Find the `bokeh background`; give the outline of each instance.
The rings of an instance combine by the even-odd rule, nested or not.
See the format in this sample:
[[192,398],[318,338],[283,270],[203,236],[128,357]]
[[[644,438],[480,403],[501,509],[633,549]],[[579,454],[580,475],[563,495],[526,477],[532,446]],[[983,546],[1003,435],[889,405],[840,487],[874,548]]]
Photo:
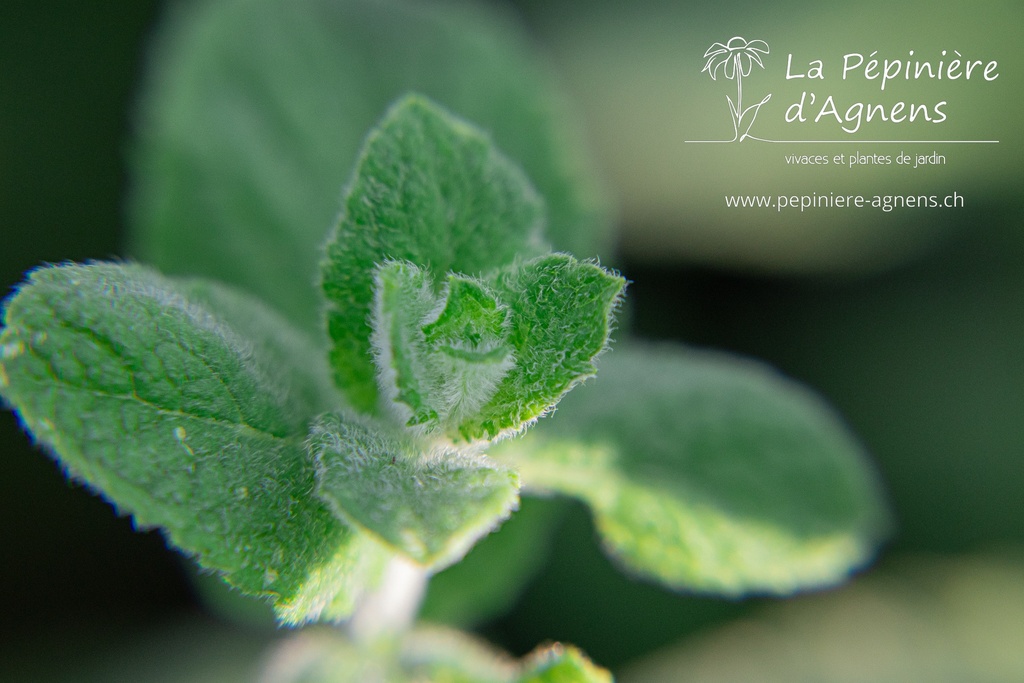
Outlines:
[[[684,2],[625,3],[521,0],[512,4],[574,98],[621,217],[617,266],[632,282],[623,328],[636,335],[734,351],[766,360],[820,392],[839,410],[873,456],[890,495],[898,530],[874,567],[841,590],[784,601],[726,601],[675,595],[624,576],[601,555],[584,508],[565,502],[548,561],[509,613],[481,627],[484,635],[518,655],[549,639],[571,641],[630,680],[674,680],[683,673],[708,680],[750,679],[747,674],[818,666],[819,680],[1015,680],[1024,675],[1019,646],[1024,640],[1024,351],[1024,243],[1021,52],[1012,32],[1024,17],[1016,2],[879,4],[719,2],[712,13]],[[705,113],[713,84],[698,68],[707,45],[734,35],[773,37],[770,43],[812,56],[835,45],[903,47],[910,38],[952,49],[962,45],[1000,62],[1000,79],[987,88],[957,87],[955,132],[1001,139],[992,149],[948,152],[949,165],[906,183],[957,189],[970,204],[960,211],[860,212],[819,211],[784,217],[711,210],[723,192],[754,191],[780,176],[779,151],[752,151],[742,165],[709,169],[683,141],[701,135],[691,129],[728,119]],[[103,501],[64,479],[56,465],[32,447],[10,412],[0,412],[0,583],[5,589],[0,619],[0,680],[242,680],[276,632],[264,624],[228,620],[201,604],[188,566],[155,532],[138,533]],[[124,207],[133,104],[146,64],[146,49],[165,4],[151,0],[98,3],[9,1],[0,4],[0,293],[10,292],[26,270],[45,262],[109,258],[123,255]],[[862,173],[826,177],[844,188],[903,187],[904,177]],[[820,175],[786,177],[811,189]],[[635,664],[654,649],[661,659]]]

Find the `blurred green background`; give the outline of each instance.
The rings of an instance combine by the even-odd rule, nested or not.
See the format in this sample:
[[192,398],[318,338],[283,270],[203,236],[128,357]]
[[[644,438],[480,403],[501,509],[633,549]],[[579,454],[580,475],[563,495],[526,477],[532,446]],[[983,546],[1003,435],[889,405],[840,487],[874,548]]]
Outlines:
[[[1023,666],[1000,642],[1014,643],[1012,629],[981,637],[1000,623],[1022,623],[1024,512],[1019,489],[1024,478],[1024,236],[1020,126],[1022,55],[1012,33],[1024,18],[1017,2],[877,4],[719,3],[714,13],[679,3],[547,2],[524,0],[514,4],[576,101],[622,214],[618,265],[632,282],[623,330],[637,335],[725,349],[762,358],[813,387],[835,405],[877,461],[897,516],[898,533],[869,575],[835,594],[794,600],[730,602],[674,595],[623,576],[600,553],[584,508],[568,503],[549,561],[511,613],[482,627],[485,635],[518,655],[551,638],[574,642],[605,666],[620,668],[652,649],[682,643],[685,661],[741,659],[758,653],[750,638],[706,635],[775,614],[785,624],[833,618],[906,635],[922,624],[959,619],[990,645],[985,680],[1010,680]],[[971,204],[963,210],[879,213],[810,212],[790,219],[708,210],[730,186],[719,168],[695,173],[688,126],[703,126],[710,81],[698,68],[708,44],[739,34],[809,54],[831,48],[830,27],[844,27],[846,44],[904,46],[903,36],[952,48],[963,44],[1000,61],[1001,80],[987,90],[958,89],[959,119],[1002,141],[992,150],[951,153],[951,165],[923,181],[960,190]],[[137,533],[104,502],[65,480],[55,464],[32,448],[9,411],[0,414],[0,580],[6,589],[0,636],[0,680],[140,680],[131,673],[171,657],[145,680],[242,680],[273,631],[227,624],[199,605],[184,561],[155,532]],[[27,269],[43,263],[122,256],[123,211],[133,99],[146,64],[146,45],[164,6],[158,2],[13,2],[0,3],[0,288],[6,295]],[[921,639],[902,650],[904,672],[921,673],[914,665],[971,638],[922,630]],[[780,174],[777,150],[748,161],[749,187]],[[819,651],[874,647],[823,627]],[[862,175],[831,180],[902,192],[901,178]],[[822,654],[819,680],[844,680],[835,658]],[[963,609],[933,607],[957,585]],[[971,602],[979,586],[995,586],[996,598]],[[999,605],[1002,621],[985,617]]]

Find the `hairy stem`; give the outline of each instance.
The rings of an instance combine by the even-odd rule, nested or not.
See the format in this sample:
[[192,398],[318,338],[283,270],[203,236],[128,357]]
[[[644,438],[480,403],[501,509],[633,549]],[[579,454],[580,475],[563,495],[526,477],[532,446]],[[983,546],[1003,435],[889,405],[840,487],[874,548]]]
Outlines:
[[364,596],[347,625],[348,632],[354,641],[364,643],[376,640],[384,636],[397,634],[408,629],[415,619],[424,595],[428,577],[425,569],[412,561],[397,555],[389,562],[379,586]]

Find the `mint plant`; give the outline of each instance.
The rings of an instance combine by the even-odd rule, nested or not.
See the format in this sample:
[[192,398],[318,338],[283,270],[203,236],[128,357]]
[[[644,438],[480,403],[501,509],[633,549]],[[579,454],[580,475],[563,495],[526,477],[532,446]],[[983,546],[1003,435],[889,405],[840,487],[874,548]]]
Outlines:
[[[340,622],[346,631],[313,646],[316,661],[305,670],[277,669],[267,680],[602,681],[609,675],[572,647],[553,646],[513,665],[464,634],[415,625],[420,602],[430,579],[445,569],[469,579],[436,583],[452,605],[481,585],[507,592],[525,580],[513,561],[473,566],[473,552],[503,553],[500,526],[519,507],[521,495],[568,495],[590,506],[607,550],[627,570],[675,589],[726,595],[777,594],[836,583],[870,558],[887,528],[885,507],[859,446],[828,408],[809,392],[748,360],[628,340],[606,354],[626,281],[593,258],[606,241],[587,175],[568,161],[549,87],[508,40],[503,24],[416,6],[321,0],[299,10],[272,3],[211,3],[179,27],[180,53],[172,50],[139,155],[135,243],[164,271],[208,274],[172,275],[138,263],[102,262],[41,267],[5,303],[0,345],[0,393],[33,437],[69,471],[141,526],[162,528],[169,542],[242,594],[268,600],[281,623]],[[337,44],[359,47],[363,32],[383,25],[396,28],[395,51],[430,45],[421,57],[459,66],[425,95],[405,94],[388,106],[353,157],[338,219],[325,236],[310,207],[282,190],[329,183],[318,156],[342,137],[308,116],[307,99],[322,92],[303,78],[302,57]],[[283,59],[267,64],[251,102],[225,97],[216,68],[265,58],[236,33],[240,25],[274,36]],[[418,91],[415,75],[384,73],[388,78],[353,80],[353,100],[368,103],[379,96],[359,90],[382,81]],[[496,119],[490,134],[434,100],[434,92]],[[263,118],[307,123],[237,138],[237,127]],[[519,94],[497,118],[485,91],[496,84]],[[342,67],[382,48],[376,45],[339,56]],[[523,166],[495,141],[501,136],[522,152]],[[284,150],[306,150],[304,174]],[[208,181],[193,199],[182,197],[198,178]]]
[[[76,476],[101,491],[141,525],[165,528],[169,540],[244,593],[268,597],[282,623],[352,618],[362,600],[393,576],[413,584],[456,560],[518,507],[519,478],[515,470],[482,455],[491,442],[524,429],[551,408],[565,392],[595,372],[595,360],[605,349],[624,280],[600,267],[544,248],[541,203],[525,178],[480,132],[420,97],[409,97],[396,104],[370,136],[346,197],[342,219],[328,241],[323,269],[331,345],[331,371],[306,335],[256,300],[209,281],[170,279],[142,266],[105,263],[48,267],[34,272],[5,308],[0,385],[28,429]],[[407,614],[364,614],[357,622],[360,638],[405,626],[417,601],[415,584]]]

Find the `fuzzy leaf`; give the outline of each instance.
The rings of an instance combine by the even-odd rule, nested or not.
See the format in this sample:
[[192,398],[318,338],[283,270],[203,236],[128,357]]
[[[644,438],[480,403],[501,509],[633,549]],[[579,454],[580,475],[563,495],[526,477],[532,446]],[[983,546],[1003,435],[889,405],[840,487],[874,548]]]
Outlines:
[[420,615],[425,621],[467,628],[495,618],[511,609],[529,582],[546,564],[551,554],[553,537],[566,501],[536,497],[522,497],[520,509],[501,527],[500,532],[489,535],[474,546],[462,561],[431,577]]
[[411,680],[427,680],[437,683],[613,683],[609,672],[593,664],[578,648],[558,643],[540,646],[517,663],[506,655],[494,651],[466,634],[437,628],[416,630],[404,643],[401,656]]
[[515,683],[612,683],[612,677],[609,672],[593,664],[581,651],[574,647],[556,644],[535,651],[527,658],[522,675],[517,679]]
[[370,321],[374,295],[374,265],[400,259],[422,267],[433,279],[429,286],[439,292],[449,272],[478,275],[513,262],[515,258],[543,252],[543,207],[540,199],[520,169],[501,154],[484,134],[420,97],[407,97],[391,108],[367,140],[346,196],[340,222],[328,241],[323,269],[323,289],[328,301],[328,330],[333,343],[331,361],[337,380],[355,407],[366,412],[377,408],[377,388],[370,344]]
[[314,468],[303,447],[308,416],[337,400],[323,380],[324,368],[317,350],[287,323],[251,299],[208,283],[172,281],[140,266],[92,264],[37,269],[7,304],[0,344],[0,391],[36,439],[55,454],[72,475],[88,483],[143,526],[162,526],[171,542],[247,594],[272,596],[279,618],[292,623],[323,616],[341,617],[351,610],[364,582],[372,581],[382,552],[344,526],[322,502],[308,495],[314,484]]
[[485,459],[440,449],[432,453],[422,453],[415,444],[398,435],[390,436],[382,428],[352,417],[333,415],[323,416],[311,430],[309,448],[317,463],[317,493],[342,519],[373,534],[389,546],[431,569],[439,569],[460,559],[477,540],[500,524],[518,505],[518,475]]
[[264,683],[355,683],[373,682],[406,683],[406,678],[396,663],[382,656],[376,649],[361,647],[336,629],[312,627],[301,630],[273,646],[260,673],[259,680]]
[[200,274],[246,288],[310,331],[319,329],[322,306],[313,284],[324,234],[338,214],[339,190],[348,180],[365,136],[389,104],[410,91],[423,93],[491,131],[499,146],[522,164],[549,204],[549,235],[557,248],[585,256],[607,255],[611,225],[605,193],[600,192],[580,134],[579,116],[574,115],[513,13],[476,3],[425,3],[414,0],[308,0],[299,4],[278,0],[223,0],[169,5],[153,50],[133,150],[132,253],[166,272]]
[[596,372],[595,358],[607,347],[615,310],[625,284],[624,280],[592,263],[582,262],[564,254],[549,254],[503,272],[498,276],[495,289],[501,301],[507,302],[510,312],[511,327],[509,339],[516,362],[502,380],[493,397],[478,413],[461,424],[460,433],[465,439],[491,439],[520,431],[552,408],[567,391]]
[[281,643],[269,659],[261,680],[271,683],[363,683],[367,681],[387,681],[391,683],[417,683],[428,681],[435,683],[611,683],[612,679],[608,672],[594,665],[576,648],[556,643],[539,648],[519,661],[466,633],[438,627],[419,627],[406,634],[390,648],[374,648],[360,647],[336,631],[308,629]]
[[402,643],[400,657],[406,671],[412,681],[429,681],[433,683],[512,683],[519,668],[518,664],[506,654],[471,634],[444,628],[428,626],[415,629]]
[[595,373],[594,360],[607,346],[612,316],[625,281],[593,264],[581,262],[565,254],[551,254],[499,271],[481,281],[450,274],[442,294],[432,295],[429,275],[411,264],[391,263],[378,271],[373,340],[382,383],[403,424],[427,432],[442,429],[452,441],[492,440],[521,430],[550,409],[571,387]]
[[265,306],[239,291],[205,279],[191,278],[171,280],[189,302],[202,306],[216,315],[218,321],[230,327],[246,343],[252,346],[260,359],[265,371],[271,375],[274,382],[293,392],[284,405],[295,407],[299,421],[307,420],[312,416],[341,405],[342,400],[330,378],[326,362],[326,351],[314,345],[308,337]]
[[449,275],[443,292],[435,298],[428,273],[411,264],[394,262],[378,270],[373,340],[384,392],[393,394],[392,404],[405,425],[426,432],[441,430],[453,432],[467,415],[475,414],[494,394],[499,382],[513,364],[512,349],[508,342],[508,311],[480,282],[463,276]]
[[524,486],[574,495],[591,505],[607,550],[628,568],[676,588],[728,595],[751,593],[785,594],[801,588],[835,584],[870,558],[888,529],[887,513],[874,474],[859,445],[819,399],[762,366],[723,356],[664,347],[620,349],[604,359],[596,384],[576,392],[559,405],[558,417],[523,439],[491,450],[491,455],[520,468]]

